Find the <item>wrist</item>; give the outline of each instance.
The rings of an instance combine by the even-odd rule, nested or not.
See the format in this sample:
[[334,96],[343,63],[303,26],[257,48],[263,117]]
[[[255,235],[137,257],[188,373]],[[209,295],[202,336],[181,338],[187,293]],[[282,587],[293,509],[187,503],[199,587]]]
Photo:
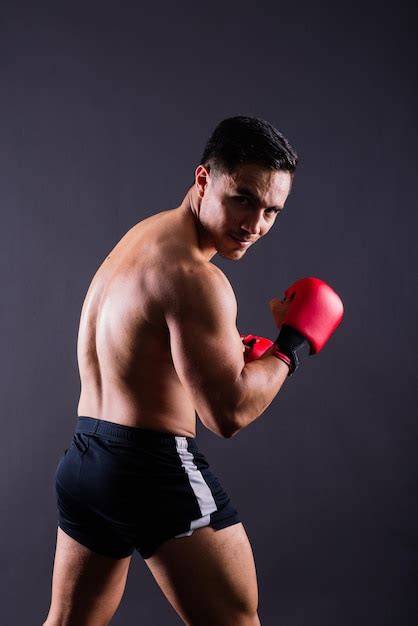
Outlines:
[[292,361],[289,357],[282,352],[280,351],[279,347],[276,342],[274,342],[270,354],[274,356],[282,361],[289,367],[289,371],[288,376],[292,375],[293,370],[293,366]]
[[300,333],[293,328],[284,324],[281,328],[280,332],[274,343],[272,354],[289,365],[289,376],[293,375],[302,360],[306,358],[310,354],[311,348],[308,340]]

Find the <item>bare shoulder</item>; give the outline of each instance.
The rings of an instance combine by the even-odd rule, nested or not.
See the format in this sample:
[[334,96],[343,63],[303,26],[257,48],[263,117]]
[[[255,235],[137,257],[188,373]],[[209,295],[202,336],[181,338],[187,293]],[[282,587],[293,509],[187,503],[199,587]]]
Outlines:
[[147,232],[146,243],[148,249],[146,279],[147,292],[153,297],[154,301],[163,306],[164,310],[172,308],[176,304],[183,307],[192,303],[195,310],[200,306],[200,302],[234,310],[236,315],[236,299],[231,284],[221,269],[202,257],[201,253],[196,247],[194,228],[181,214],[174,211],[161,216],[160,220],[155,222],[155,226]]
[[222,283],[226,289],[230,290],[233,296],[235,297],[231,284],[226,276],[222,270],[215,265],[211,263],[208,263],[208,264],[213,272],[218,278],[221,283],[222,281]]
[[237,302],[231,285],[223,272],[217,267],[206,261],[198,261],[186,258],[181,259],[177,258],[174,262],[166,264],[155,272],[155,287],[159,301],[167,315],[183,315],[187,312],[193,315],[203,315],[210,310],[220,309],[226,315],[236,317],[237,311]]

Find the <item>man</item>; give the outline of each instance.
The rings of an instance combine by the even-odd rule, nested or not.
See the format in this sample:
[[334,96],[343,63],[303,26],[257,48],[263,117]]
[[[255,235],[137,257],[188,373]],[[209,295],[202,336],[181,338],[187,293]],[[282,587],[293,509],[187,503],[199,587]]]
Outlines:
[[231,286],[223,272],[210,262],[216,253],[235,261],[271,229],[290,192],[298,157],[286,139],[266,121],[239,116],[222,121],[211,136],[195,173],[195,181],[178,208],[161,212],[136,224],[114,248],[95,274],[82,307],[78,341],[78,357],[81,385],[76,432],[57,469],[56,482],[59,516],[51,605],[45,626],[108,625],[122,598],[133,551],[137,548],[170,603],[187,625],[259,625],[257,579],[251,546],[239,515],[195,443],[196,413],[207,428],[219,436],[230,438],[261,415],[306,354],[319,351],[339,322],[340,311],[335,312],[335,292],[318,278],[297,282],[284,301],[274,298],[271,303],[273,317],[280,332],[277,342],[251,336],[242,339],[236,327],[237,303]]

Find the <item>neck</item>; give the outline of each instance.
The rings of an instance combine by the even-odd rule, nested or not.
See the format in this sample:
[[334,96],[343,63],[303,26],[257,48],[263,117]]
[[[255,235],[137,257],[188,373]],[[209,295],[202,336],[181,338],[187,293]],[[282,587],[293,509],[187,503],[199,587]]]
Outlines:
[[205,258],[209,260],[217,253],[216,249],[201,222],[200,217],[201,198],[199,198],[195,185],[192,185],[186,194],[181,206],[184,211],[193,217],[198,247]]

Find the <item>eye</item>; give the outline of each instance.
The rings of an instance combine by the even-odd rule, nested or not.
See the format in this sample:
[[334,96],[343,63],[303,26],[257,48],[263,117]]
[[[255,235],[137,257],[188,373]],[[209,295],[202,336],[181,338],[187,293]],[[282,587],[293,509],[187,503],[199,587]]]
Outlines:
[[270,215],[276,215],[281,211],[277,209],[269,209],[265,211]]
[[244,205],[248,205],[250,201],[248,200],[250,199],[245,196],[236,196],[237,199],[239,203]]

